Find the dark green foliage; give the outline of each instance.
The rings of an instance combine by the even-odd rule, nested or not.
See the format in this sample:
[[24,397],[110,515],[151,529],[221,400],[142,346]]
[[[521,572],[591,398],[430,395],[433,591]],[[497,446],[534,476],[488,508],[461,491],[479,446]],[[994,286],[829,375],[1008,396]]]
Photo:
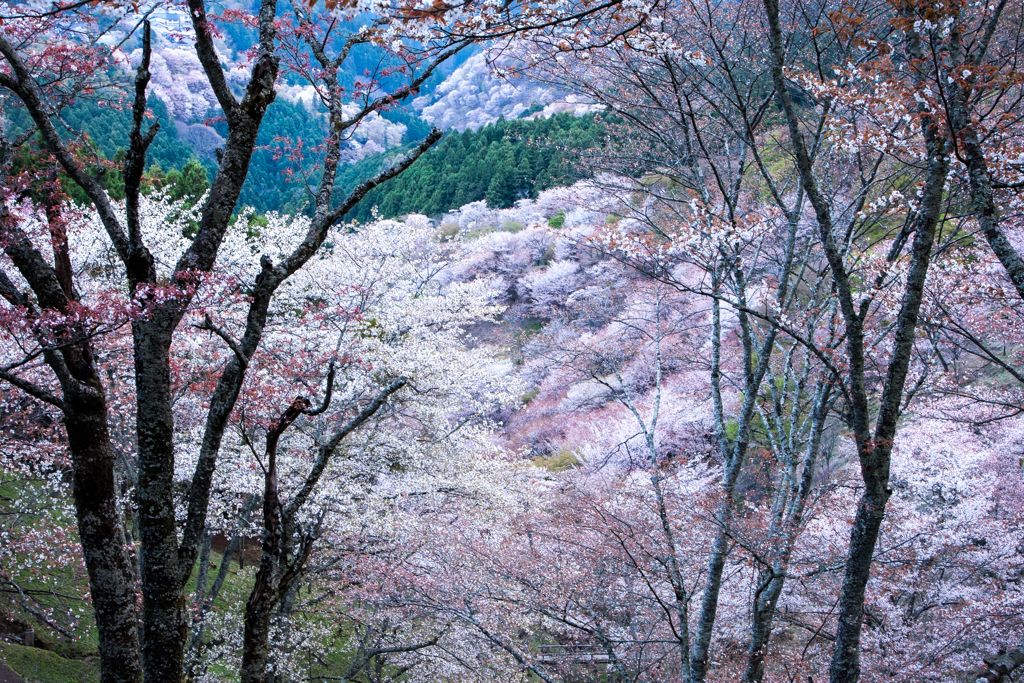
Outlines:
[[[310,185],[314,186],[319,174],[319,165],[323,157],[315,148],[324,138],[326,125],[323,115],[312,113],[299,103],[291,103],[280,97],[273,102],[261,126],[244,185],[240,195],[238,207],[252,206],[257,212],[277,211],[283,213],[302,212],[310,198],[302,181],[302,172],[309,174]],[[228,128],[224,122],[213,124],[218,133],[226,137]],[[300,150],[298,154],[291,154],[291,150]]]
[[[571,183],[586,176],[586,170],[577,168],[573,161],[578,152],[601,145],[604,135],[604,125],[600,117],[560,114],[547,119],[499,121],[474,132],[450,133],[402,175],[369,193],[348,217],[361,221],[370,220],[372,208],[376,205],[382,218],[414,213],[436,216],[468,203],[486,199],[489,206],[505,208],[522,198],[532,198],[545,189]],[[342,186],[354,187],[360,180],[374,173],[383,163],[378,157],[349,167],[340,178]]]
[[[124,181],[121,169],[125,158],[125,152],[131,125],[131,112],[127,109],[120,110],[89,100],[82,100],[62,111],[62,118],[74,131],[85,133],[92,148],[101,158],[115,162],[103,168],[96,166],[90,170],[114,200],[121,200],[125,197]],[[190,147],[178,137],[176,126],[169,117],[165,104],[156,97],[150,97],[148,104],[153,117],[145,125],[158,121],[160,129],[148,152],[149,163],[163,169],[180,169],[196,157]],[[90,203],[84,191],[60,173],[61,186],[71,199],[80,205]],[[26,128],[30,121],[23,109],[12,109],[7,112],[11,133],[16,134]],[[37,141],[24,147],[15,166],[16,172],[34,163],[33,159],[41,152]]]
[[165,176],[171,198],[177,200],[189,197],[193,199],[190,205],[204,193],[210,186],[206,171],[202,165],[197,159],[193,158],[183,166],[181,171],[172,171]]
[[[105,159],[114,159],[118,149],[127,148],[131,122],[131,112],[127,107],[119,111],[108,106],[101,106],[91,101],[81,101],[63,111],[63,118],[71,127],[85,132]],[[150,96],[147,104],[154,118],[146,121],[145,126],[157,121],[160,125],[160,130],[149,149],[147,157],[149,164],[157,163],[165,169],[179,169],[196,155],[188,145],[179,138],[174,121],[170,119],[165,104],[154,96]]]
[[[272,106],[262,126],[245,185],[242,191],[239,206],[252,206],[262,213],[271,210],[290,212],[299,211],[307,199],[302,183],[290,181],[286,176],[286,170],[301,167],[315,172],[321,156],[308,146],[317,144],[323,139],[324,129],[323,117],[309,112],[300,104],[293,104],[279,97]],[[146,125],[154,120],[160,123],[160,129],[147,154],[147,166],[163,169],[172,185],[176,184],[178,171],[183,178],[186,165],[193,165],[185,194],[193,195],[197,183],[203,185],[201,193],[208,187],[208,180],[199,182],[198,170],[204,170],[206,178],[213,179],[217,166],[215,160],[199,158],[184,140],[179,138],[175,123],[170,118],[163,102],[151,95],[148,104],[154,117]],[[123,150],[127,146],[131,122],[130,109],[118,110],[89,101],[81,101],[63,111],[63,117],[70,126],[87,134],[91,143],[103,158],[110,160],[123,159]],[[104,186],[116,200],[124,197],[123,180],[119,169],[107,169],[103,179]],[[30,120],[22,110],[11,110],[9,116],[13,135],[25,128]],[[284,152],[299,141],[303,142],[303,160],[297,163],[290,160]],[[84,202],[85,196],[66,182],[65,187],[75,201]],[[213,127],[222,137],[227,135],[226,123],[213,123]],[[414,126],[402,119],[412,131]]]
[[540,103],[534,103],[526,110],[521,113],[517,118],[526,118],[530,116],[535,113],[542,111],[544,109],[544,105]]
[[[602,144],[606,129],[600,117],[560,114],[547,119],[499,121],[480,130],[448,134],[439,144],[402,175],[371,192],[348,216],[359,221],[369,221],[375,205],[383,218],[413,213],[439,215],[473,201],[486,200],[491,207],[508,207],[523,198],[535,198],[539,192],[555,186],[569,184],[588,175],[573,162],[579,152]],[[315,187],[320,172],[321,154],[315,146],[324,139],[325,117],[280,98],[273,103],[262,126],[239,203],[261,212],[293,213],[307,211],[311,202],[303,178]],[[217,169],[213,159],[200,159],[178,134],[163,102],[151,96],[149,107],[161,127],[148,153],[147,184],[169,188],[174,199],[203,194]],[[130,113],[83,100],[66,110],[63,117],[72,127],[84,131],[99,155],[116,163],[102,171],[101,182],[115,200],[124,198],[124,183],[120,168],[130,128]],[[339,197],[388,164],[403,148],[340,169],[338,181]],[[406,145],[413,144],[427,135],[431,126],[402,108],[384,112],[384,118],[407,126]],[[29,123],[23,112],[15,109],[8,114],[13,133]],[[71,182],[63,185],[77,203],[87,203],[87,197]],[[227,133],[224,122],[210,124],[224,137]]]

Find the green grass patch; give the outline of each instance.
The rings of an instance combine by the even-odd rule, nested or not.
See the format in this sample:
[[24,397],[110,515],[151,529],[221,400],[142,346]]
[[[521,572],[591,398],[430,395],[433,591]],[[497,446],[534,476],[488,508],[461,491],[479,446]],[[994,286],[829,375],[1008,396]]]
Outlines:
[[534,387],[520,397],[521,402],[524,406],[528,404],[539,395],[540,391],[539,387]]
[[557,453],[549,457],[537,457],[532,459],[533,464],[539,467],[555,473],[563,472],[569,469],[580,467],[581,463],[575,451],[571,451],[565,448],[560,448]]
[[45,650],[6,643],[0,643],[0,659],[27,683],[98,683],[100,679],[100,670],[98,658],[78,659],[67,659]]
[[70,546],[77,541],[77,528],[72,507],[51,488],[34,479],[5,481],[0,492],[6,500],[0,499],[0,511],[10,515],[14,505],[19,513],[18,524],[11,528],[11,535],[16,537],[36,531],[51,535],[55,557],[40,562],[31,546],[12,554],[9,570],[14,581],[31,596],[32,606],[39,611],[52,611],[55,621],[73,633],[76,638],[67,638],[37,618],[11,592],[0,604],[0,614],[35,631],[37,645],[43,649],[74,658],[80,658],[98,650],[98,637],[94,627],[94,616],[92,608],[85,598],[88,592],[88,576],[79,556]]
[[478,228],[470,231],[466,235],[466,241],[472,241],[490,233],[495,232],[495,228],[492,226],[482,226]]

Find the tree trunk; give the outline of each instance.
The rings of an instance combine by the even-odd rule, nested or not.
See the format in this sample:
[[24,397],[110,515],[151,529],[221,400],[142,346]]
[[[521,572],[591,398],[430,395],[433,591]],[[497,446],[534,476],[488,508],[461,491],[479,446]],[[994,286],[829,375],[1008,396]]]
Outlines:
[[[839,603],[839,621],[830,668],[830,683],[856,683],[860,675],[860,641],[864,599],[873,554],[890,491],[888,487],[891,452],[913,348],[915,332],[936,230],[941,212],[943,189],[949,167],[946,142],[932,113],[922,104],[918,109],[923,140],[927,148],[928,167],[919,210],[913,222],[914,241],[905,288],[895,330],[892,359],[889,363],[873,434],[866,379],[866,347],[863,330],[863,320],[854,301],[854,289],[833,233],[832,205],[820,192],[813,162],[801,131],[801,122],[784,75],[785,59],[778,0],[764,0],[772,47],[773,77],[777,99],[786,117],[801,179],[815,212],[818,230],[828,262],[846,329],[851,422],[865,486],[855,517]],[[924,60],[921,38],[912,30],[906,33],[908,58]],[[906,19],[915,19],[905,7]],[[898,257],[898,249],[889,258]]]
[[[246,613],[244,627],[242,664],[239,673],[240,683],[265,683],[269,663],[271,618],[277,595],[273,595],[268,584],[273,580],[265,571],[263,562],[257,575],[257,586],[262,580],[264,589],[258,595],[255,588],[246,607]],[[273,568],[268,565],[266,572],[273,572]]]
[[1000,683],[1011,680],[1014,672],[1024,666],[1024,638],[1022,638],[1015,647],[1004,653],[993,657],[984,658],[985,669],[979,673],[976,679],[976,683]]
[[[853,527],[839,606],[839,619],[830,670],[830,683],[857,683],[860,673],[860,640],[866,586],[869,578],[872,558],[890,492],[888,487],[891,457],[906,377],[909,369],[918,317],[943,199],[943,189],[949,166],[944,140],[939,137],[937,124],[925,117],[922,126],[929,154],[928,171],[917,220],[909,270],[894,337],[892,358],[889,364],[873,438],[869,440],[857,439],[865,490],[859,503]],[[868,412],[865,401],[859,409]]]
[[776,606],[784,584],[784,577],[776,571],[781,568],[782,562],[778,561],[770,572],[766,572],[770,576],[762,576],[761,581],[767,583],[755,602],[752,618],[751,633],[751,640],[748,650],[748,663],[742,679],[742,683],[760,683],[764,677],[764,661],[773,628],[773,620]]
[[184,668],[184,648],[187,638],[186,598],[179,565],[178,542],[173,493],[174,455],[174,426],[172,408],[169,349],[173,326],[163,320],[165,316],[159,313],[151,320],[133,323],[136,392],[139,477],[136,493],[141,545],[140,565],[143,591],[143,610],[144,630],[142,651],[147,683],[178,683]]
[[700,613],[695,630],[694,643],[690,667],[690,683],[703,683],[707,674],[709,655],[725,563],[729,552],[730,531],[735,503],[734,498],[736,485],[746,454],[746,442],[739,442],[735,446],[724,472],[722,486],[722,498],[716,518],[719,529],[715,537],[708,565],[708,576],[703,595]]
[[830,667],[830,679],[832,683],[856,683],[860,675],[860,639],[866,586],[869,578],[874,548],[878,537],[889,493],[884,491],[866,491],[859,502],[852,532],[839,604],[840,609],[836,640]]
[[265,452],[266,458],[263,503],[263,519],[264,525],[260,566],[246,606],[244,626],[242,664],[240,670],[240,683],[264,683],[268,673],[270,646],[269,639],[272,613],[281,596],[281,592],[290,588],[281,572],[281,566],[286,555],[290,539],[284,538],[282,512],[277,479],[276,458],[279,439],[284,432],[309,406],[309,401],[303,398],[297,398],[268,433]]
[[759,578],[761,589],[755,597],[747,666],[742,679],[742,683],[760,683],[764,677],[764,661],[772,632],[774,617],[780,596],[785,584],[786,575],[811,491],[827,415],[832,405],[830,398],[832,389],[830,384],[822,384],[817,391],[813,409],[811,432],[806,448],[799,484],[793,483],[794,495],[784,506],[782,517],[776,527],[776,542],[781,550],[771,567],[766,569]]
[[[44,351],[43,356],[61,384],[63,399],[52,397],[38,387],[30,392],[59,406],[63,413],[71,460],[76,514],[99,637],[102,683],[142,683],[142,663],[140,659],[135,574],[118,503],[117,464],[109,433],[107,398],[95,367],[94,357],[86,331],[75,327],[62,331],[70,342],[55,350]],[[3,238],[4,251],[32,289],[42,310],[65,312],[76,299],[66,273],[49,265],[21,229],[11,222],[5,222]],[[28,297],[17,290],[5,276],[4,295],[13,304],[31,309]],[[66,244],[55,240],[56,260],[60,263]]]
[[[713,544],[698,622],[695,628],[689,675],[690,683],[702,683],[706,679],[710,652],[725,563],[729,554],[731,527],[735,510],[735,488],[746,459],[751,421],[755,413],[756,398],[768,368],[768,363],[773,353],[777,330],[770,330],[759,347],[755,350],[749,328],[749,319],[741,311],[740,320],[744,351],[744,399],[736,420],[738,431],[735,442],[728,444],[725,439],[724,420],[721,405],[720,391],[715,385],[716,425],[725,462],[722,481],[722,497],[716,515],[717,532]],[[718,309],[714,311],[713,336],[716,357],[719,352],[721,331]],[[745,308],[745,303],[741,297],[741,306]],[[716,384],[720,379],[712,378]]]
[[89,577],[89,585],[98,633],[102,683],[141,683],[143,678],[139,647],[138,613],[133,565],[127,546],[117,502],[117,487],[115,479],[115,457],[109,439],[106,402],[94,397],[80,398],[66,395],[64,420],[72,459],[74,499],[80,540]]
[[1020,297],[1024,300],[1024,261],[1000,227],[1000,217],[994,194],[991,176],[983,148],[979,140],[977,132],[971,123],[970,113],[966,99],[969,92],[952,98],[949,106],[954,133],[958,135],[963,157],[969,173],[969,183],[974,213],[991,248],[1004,268]]

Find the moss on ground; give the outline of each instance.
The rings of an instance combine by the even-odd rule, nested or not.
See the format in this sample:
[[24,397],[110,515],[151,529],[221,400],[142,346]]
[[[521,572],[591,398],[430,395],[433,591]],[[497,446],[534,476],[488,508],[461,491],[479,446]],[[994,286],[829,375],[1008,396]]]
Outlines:
[[531,459],[534,465],[554,473],[562,472],[575,467],[580,467],[581,463],[579,459],[576,451],[571,451],[563,447],[555,454],[550,457],[538,457]]
[[0,643],[0,660],[21,677],[25,683],[98,683],[100,678],[98,658],[78,659],[67,659],[45,650],[7,643]]

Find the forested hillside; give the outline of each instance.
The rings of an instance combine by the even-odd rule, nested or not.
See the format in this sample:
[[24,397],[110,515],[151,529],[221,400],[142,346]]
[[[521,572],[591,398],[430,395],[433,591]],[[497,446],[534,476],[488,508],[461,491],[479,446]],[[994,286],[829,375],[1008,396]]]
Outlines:
[[[485,200],[490,207],[507,208],[520,199],[536,198],[541,191],[558,186],[570,185],[589,174],[587,169],[581,167],[580,156],[603,145],[607,136],[601,116],[560,114],[544,119],[499,121],[475,131],[448,134],[414,166],[393,181],[370,192],[349,215],[356,220],[369,220],[375,207],[381,217],[389,218],[414,213],[438,216],[469,203]],[[382,163],[379,159],[369,159],[345,173],[352,187]]]
[[[604,145],[606,137],[601,116],[564,113],[545,118],[506,121],[501,119],[476,131],[451,132],[414,167],[391,183],[375,189],[349,214],[352,219],[368,221],[375,206],[382,217],[393,217],[415,212],[436,216],[474,201],[486,200],[490,206],[503,208],[552,187],[570,184],[589,174],[579,161],[580,155]],[[303,150],[300,141],[323,134],[324,119],[300,104],[281,99],[271,106],[261,131],[239,202],[261,213],[272,211],[283,213],[308,212],[312,203],[303,183],[304,173],[316,179],[318,159],[315,150]],[[191,160],[201,164],[210,178],[216,173],[215,150],[208,142],[180,138],[179,131],[189,136],[189,126],[177,126],[168,118],[165,104],[151,97],[148,106],[161,127],[148,158],[147,176],[179,171]],[[103,159],[120,163],[125,158],[123,144],[131,124],[130,112],[86,101],[69,109],[64,119],[71,128],[84,132]],[[390,163],[395,156],[411,148],[429,133],[430,125],[401,109],[383,113],[385,120],[403,126],[406,145],[391,153],[378,152],[357,161],[341,170],[340,183],[349,190]],[[210,126],[192,125],[216,132],[215,144],[222,144],[228,131],[225,122],[219,121]],[[15,117],[16,130],[23,130],[28,123],[23,113]]]
[[[88,142],[103,160],[112,161],[116,158],[123,162],[126,138],[131,127],[131,112],[123,108],[115,108],[105,101],[101,104],[95,100],[84,99],[66,109],[62,117],[72,131],[83,133],[87,136]],[[166,105],[157,97],[150,97],[146,104],[153,117],[153,121],[161,126],[161,134],[154,140],[148,160],[150,164],[158,166],[166,171],[179,170],[190,160],[198,156],[188,143],[180,139],[174,121],[169,118]],[[15,136],[27,130],[32,121],[23,109],[15,109],[7,116],[8,134]]]
[[0,2],[0,683],[874,683],[1011,683],[1024,673],[1024,114],[1023,0],[977,3],[739,0],[728,3],[538,0],[388,3],[250,0]]

